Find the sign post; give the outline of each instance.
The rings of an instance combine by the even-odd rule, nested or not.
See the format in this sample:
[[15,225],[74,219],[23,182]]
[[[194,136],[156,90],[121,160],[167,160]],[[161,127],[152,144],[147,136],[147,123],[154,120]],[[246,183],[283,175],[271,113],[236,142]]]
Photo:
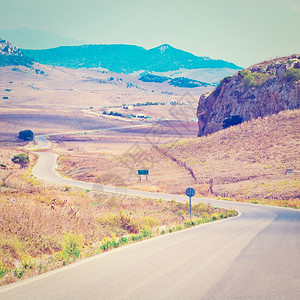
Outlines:
[[149,170],[138,170],[138,175],[140,176],[140,180],[141,182],[141,177],[142,175],[146,175],[146,182],[148,180]]
[[190,219],[191,217],[191,199],[195,194],[195,190],[192,188],[187,188],[186,190],[186,194],[189,198],[190,210]]

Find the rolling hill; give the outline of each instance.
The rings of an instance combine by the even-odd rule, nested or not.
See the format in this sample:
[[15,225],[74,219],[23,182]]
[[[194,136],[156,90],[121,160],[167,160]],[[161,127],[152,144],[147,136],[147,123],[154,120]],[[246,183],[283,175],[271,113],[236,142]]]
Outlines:
[[116,45],[88,45],[69,47],[61,47],[43,50],[23,50],[25,54],[31,57],[36,61],[43,64],[67,67],[68,68],[78,68],[82,67],[91,68],[104,68],[110,71],[120,73],[130,73],[142,70],[152,72],[164,72],[178,70],[183,68],[188,69],[211,68],[228,68],[238,70],[242,68],[232,63],[221,60],[216,60],[205,57],[198,57],[188,52],[177,49],[169,45],[165,44],[155,48],[148,50],[138,46],[130,45]]

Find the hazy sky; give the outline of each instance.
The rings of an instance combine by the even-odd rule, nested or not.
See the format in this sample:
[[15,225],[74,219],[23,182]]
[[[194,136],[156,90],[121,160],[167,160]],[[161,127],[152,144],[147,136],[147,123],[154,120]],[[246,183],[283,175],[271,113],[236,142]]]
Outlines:
[[27,28],[44,30],[92,43],[119,43],[140,45],[148,49],[166,43],[199,56],[205,56],[231,61],[243,67],[247,67],[257,62],[274,57],[300,53],[300,0],[156,0],[13,0],[0,0],[0,30]]

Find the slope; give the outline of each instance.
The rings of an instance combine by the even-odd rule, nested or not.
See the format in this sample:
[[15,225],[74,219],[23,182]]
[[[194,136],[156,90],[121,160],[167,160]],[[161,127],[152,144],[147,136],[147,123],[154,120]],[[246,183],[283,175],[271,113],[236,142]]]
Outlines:
[[243,199],[260,198],[272,200],[293,199],[300,198],[300,180],[299,175],[285,175],[286,168],[300,170],[299,152],[300,130],[300,110],[283,111],[276,115],[245,122],[210,135],[166,145],[160,147],[160,151],[194,175],[196,184],[211,182],[213,193],[217,196],[238,198]]

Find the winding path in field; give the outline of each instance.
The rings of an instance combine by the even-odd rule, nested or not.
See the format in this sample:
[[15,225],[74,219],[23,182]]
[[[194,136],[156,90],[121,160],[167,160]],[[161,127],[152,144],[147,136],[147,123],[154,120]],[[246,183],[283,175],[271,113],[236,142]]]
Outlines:
[[[202,225],[186,230],[151,239],[113,250],[81,261],[60,269],[0,288],[0,299],[143,299],[300,299],[300,211],[291,209],[223,201],[211,199],[193,198],[193,202],[208,202],[215,206],[237,209],[241,214],[237,217]],[[114,193],[168,200],[187,201],[186,197],[174,195],[116,188],[102,185],[76,181],[64,178],[55,172],[56,155],[49,152],[38,152],[39,160],[32,173],[41,180],[46,182]],[[37,149],[50,147],[44,135],[38,138]]]

